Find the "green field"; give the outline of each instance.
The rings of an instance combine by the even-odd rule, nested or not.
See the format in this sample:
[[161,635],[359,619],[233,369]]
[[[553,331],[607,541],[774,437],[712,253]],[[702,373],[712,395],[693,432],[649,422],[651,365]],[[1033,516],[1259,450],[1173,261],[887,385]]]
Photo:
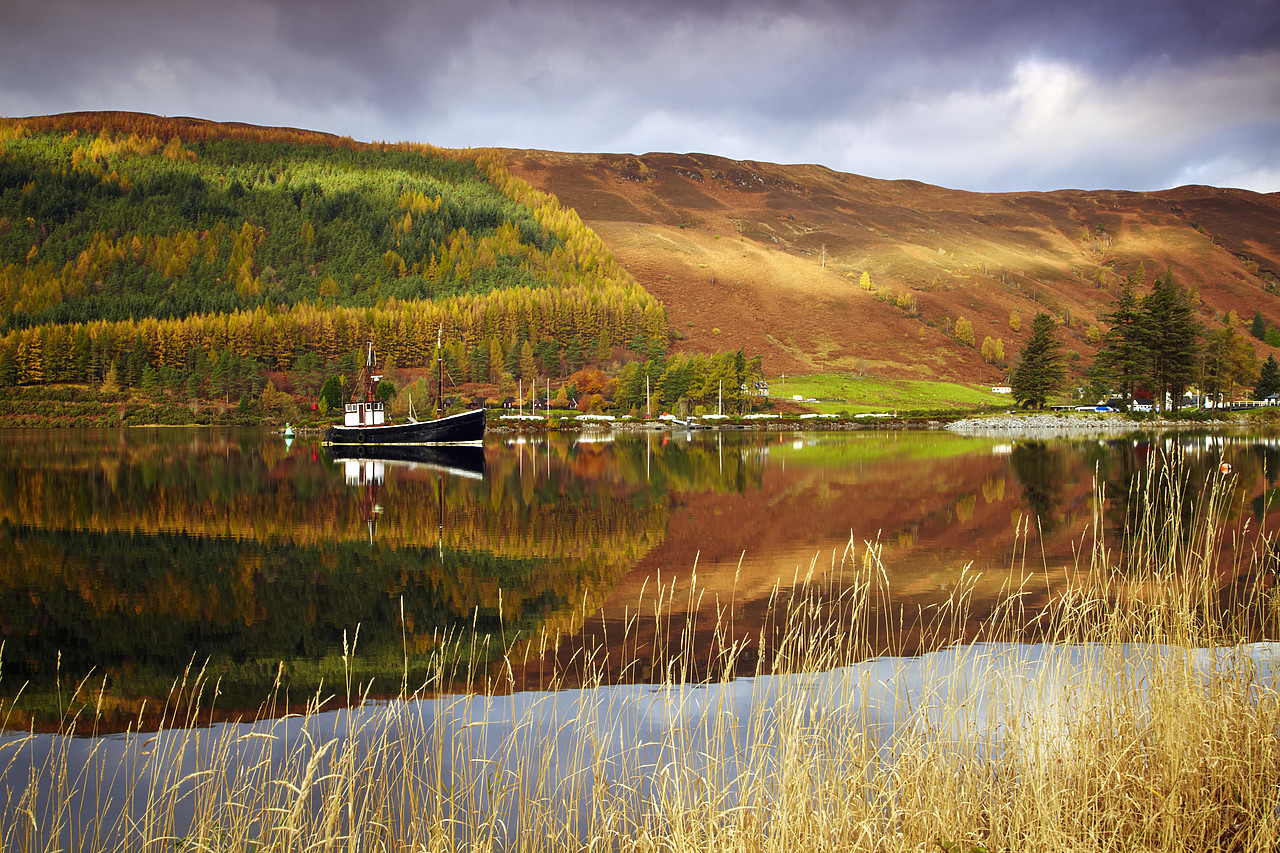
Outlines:
[[991,393],[990,386],[971,386],[952,383],[909,380],[891,380],[872,377],[854,377],[837,372],[786,377],[770,381],[770,394],[775,398],[791,399],[795,394],[818,403],[805,402],[806,407],[821,413],[923,412],[928,411],[978,410],[991,407],[1008,408],[1013,406],[1011,395]]

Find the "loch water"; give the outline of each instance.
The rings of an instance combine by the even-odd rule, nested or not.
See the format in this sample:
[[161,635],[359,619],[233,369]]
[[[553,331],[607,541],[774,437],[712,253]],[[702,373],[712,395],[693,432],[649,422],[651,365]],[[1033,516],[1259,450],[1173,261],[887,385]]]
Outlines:
[[[1032,440],[958,435],[943,431],[590,433],[546,436],[491,435],[474,453],[423,459],[335,459],[308,436],[292,440],[261,430],[133,429],[104,431],[9,431],[0,440],[0,696],[8,729],[53,731],[72,713],[97,734],[158,725],[176,684],[204,682],[206,722],[257,717],[270,696],[282,713],[324,695],[335,709],[351,694],[392,697],[430,677],[448,643],[468,661],[451,676],[453,687],[511,693],[574,685],[572,661],[587,641],[606,644],[657,604],[703,666],[715,668],[709,644],[760,637],[772,606],[803,587],[840,594],[872,554],[883,569],[883,612],[912,615],[938,607],[964,585],[968,619],[980,623],[1007,593],[1011,571],[1021,578],[1026,607],[1047,600],[1080,569],[1096,539],[1116,538],[1137,512],[1191,513],[1196,491],[1228,476],[1222,584],[1245,582],[1230,573],[1255,571],[1258,533],[1275,527],[1280,440],[1261,435],[1189,432]],[[1185,505],[1150,507],[1127,500],[1136,483],[1172,453],[1181,456],[1190,488]],[[634,643],[599,658],[606,682],[651,683],[686,649],[638,651]],[[917,636],[872,636],[867,654],[928,652]],[[741,654],[735,664],[747,675],[758,660]]]

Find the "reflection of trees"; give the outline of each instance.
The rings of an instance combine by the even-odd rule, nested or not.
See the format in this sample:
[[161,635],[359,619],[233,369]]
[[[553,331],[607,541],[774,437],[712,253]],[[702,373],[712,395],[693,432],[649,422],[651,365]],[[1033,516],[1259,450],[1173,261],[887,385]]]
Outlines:
[[545,443],[516,452],[490,446],[484,480],[453,478],[432,469],[389,465],[377,493],[376,528],[371,545],[365,493],[347,485],[340,469],[309,449],[248,435],[171,430],[149,437],[133,433],[17,433],[0,451],[0,626],[5,641],[2,692],[11,696],[28,681],[26,697],[51,696],[56,673],[66,685],[95,668],[133,696],[163,697],[188,663],[208,659],[225,704],[262,701],[282,661],[286,662],[285,683],[297,694],[340,682],[343,642],[360,631],[355,665],[389,691],[398,688],[407,660],[413,680],[449,632],[469,643],[473,627],[480,647],[491,634],[490,655],[522,636],[575,630],[641,557],[665,537],[672,488],[740,489],[759,478],[762,465],[751,453],[710,443],[635,441],[593,444]]
[[1031,513],[1038,519],[1039,529],[1047,534],[1055,528],[1058,521],[1056,511],[1061,502],[1063,481],[1067,474],[1067,462],[1060,450],[1055,446],[1043,441],[1030,441],[1017,444],[1012,450],[1011,465],[1023,488],[1023,497]]
[[1261,468],[1265,479],[1265,491],[1253,499],[1251,506],[1256,521],[1261,522],[1267,513],[1280,505],[1280,489],[1276,488],[1277,479],[1280,479],[1280,450],[1268,444],[1257,443],[1250,446],[1251,456]]
[[[538,624],[580,592],[579,578],[539,557],[521,559],[475,550],[420,548],[388,549],[355,542],[316,547],[202,538],[173,533],[153,534],[58,532],[17,529],[0,538],[0,613],[4,614],[6,693],[16,690],[24,680],[47,687],[55,676],[76,679],[98,666],[115,673],[127,668],[138,683],[171,680],[189,661],[211,659],[212,673],[225,677],[222,692],[260,701],[275,672],[274,662],[314,659],[341,653],[345,637],[354,638],[358,625],[360,659],[385,665],[384,676],[401,677],[406,653],[413,662],[435,647],[442,635],[476,626],[482,633],[505,630],[511,637]],[[256,678],[232,671],[249,663],[262,663]]]
[[[1197,527],[1197,516],[1213,510],[1219,522],[1238,517],[1245,495],[1259,479],[1266,454],[1250,451],[1233,452],[1230,443],[1205,448],[1196,443],[1204,436],[1189,433],[1175,437],[1115,443],[1105,465],[1097,467],[1106,495],[1105,520],[1110,533],[1125,542],[1141,535],[1161,553],[1179,542],[1185,543]],[[1267,505],[1269,490],[1252,501],[1257,520],[1262,521]],[[1223,481],[1218,467],[1225,461],[1231,465],[1231,478]],[[1208,500],[1217,488],[1215,500]]]
[[[337,540],[368,539],[360,502],[353,501],[336,468],[303,451],[287,456],[274,443],[214,437],[155,443],[118,441],[104,433],[82,436],[80,444],[62,442],[54,449],[20,439],[0,449],[0,518],[14,525],[50,529],[157,532],[184,531],[198,535],[281,540],[309,546]],[[445,479],[446,544],[487,549],[500,553],[561,555],[608,547],[624,549],[631,543],[665,528],[668,489],[739,490],[759,480],[762,465],[739,445],[722,450],[713,443],[639,441],[595,444],[545,444],[519,454],[491,448],[484,482]],[[386,478],[378,541],[395,546],[436,545],[439,515],[435,473],[400,469]]]

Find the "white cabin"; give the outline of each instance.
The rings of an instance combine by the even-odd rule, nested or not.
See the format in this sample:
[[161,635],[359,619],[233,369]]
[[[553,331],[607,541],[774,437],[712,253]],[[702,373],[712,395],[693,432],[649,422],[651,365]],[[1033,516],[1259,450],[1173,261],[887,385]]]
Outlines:
[[359,402],[346,404],[344,426],[351,427],[361,427],[381,425],[385,423],[385,405],[380,402]]

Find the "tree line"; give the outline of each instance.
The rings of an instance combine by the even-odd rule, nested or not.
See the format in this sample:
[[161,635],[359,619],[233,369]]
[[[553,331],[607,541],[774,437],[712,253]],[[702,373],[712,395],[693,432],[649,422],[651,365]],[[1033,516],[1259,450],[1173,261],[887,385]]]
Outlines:
[[[1128,407],[1141,397],[1150,397],[1156,410],[1178,410],[1189,389],[1195,388],[1208,400],[1221,404],[1251,390],[1256,399],[1280,392],[1280,366],[1272,355],[1260,370],[1255,350],[1240,331],[1242,325],[1234,313],[1228,313],[1220,325],[1208,327],[1197,318],[1194,301],[1187,289],[1176,283],[1171,271],[1156,277],[1149,292],[1142,296],[1137,291],[1146,275],[1142,268],[1126,280],[1109,313],[1102,318],[1110,326],[1091,365],[1088,380],[1094,398],[1116,393]],[[1054,334],[1057,324],[1050,315],[1042,313],[1033,320],[1031,337],[1022,350],[1011,384],[1014,396],[1022,406],[1040,407],[1061,387],[1066,375],[1061,346]]]

